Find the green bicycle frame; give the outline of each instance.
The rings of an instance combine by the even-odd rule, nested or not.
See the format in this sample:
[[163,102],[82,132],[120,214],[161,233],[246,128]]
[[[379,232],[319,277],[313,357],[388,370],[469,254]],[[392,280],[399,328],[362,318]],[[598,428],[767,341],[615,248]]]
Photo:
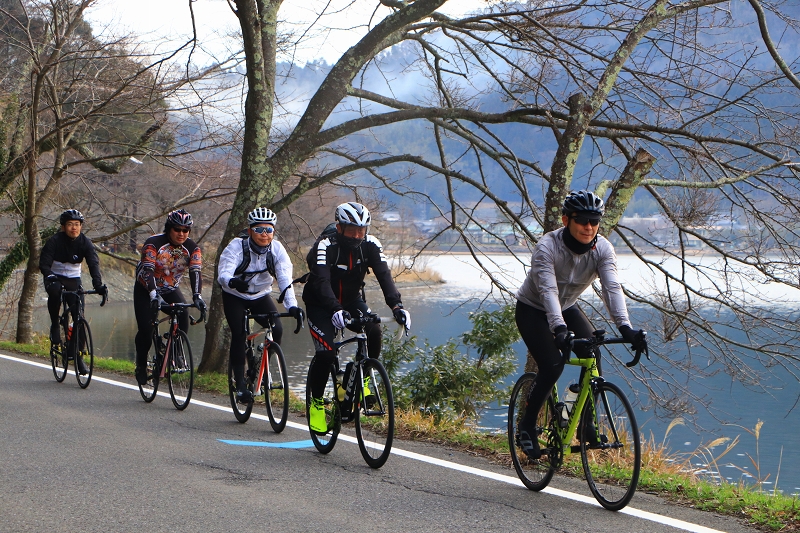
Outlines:
[[[580,381],[580,390],[569,413],[567,428],[559,428],[558,432],[562,446],[563,455],[580,452],[580,447],[569,444],[575,436],[584,408],[588,406],[594,410],[593,401],[588,401],[589,393],[593,388],[593,381],[603,379],[598,370],[597,361],[595,357],[580,358],[571,353],[565,365],[584,367],[583,377]],[[554,406],[560,402],[558,394],[558,382],[553,387],[552,397]],[[553,413],[560,419],[561,413]]]

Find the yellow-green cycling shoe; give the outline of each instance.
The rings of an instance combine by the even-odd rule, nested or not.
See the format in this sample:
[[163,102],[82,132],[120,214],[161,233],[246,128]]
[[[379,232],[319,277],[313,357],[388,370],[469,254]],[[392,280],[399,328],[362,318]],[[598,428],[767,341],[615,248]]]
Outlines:
[[324,408],[324,400],[321,398],[312,398],[309,407],[309,427],[312,432],[322,435],[326,434],[328,429],[326,420],[326,416]]
[[363,379],[362,399],[364,402],[365,406],[368,410],[372,408],[375,404],[377,400],[370,387],[371,377],[368,376]]

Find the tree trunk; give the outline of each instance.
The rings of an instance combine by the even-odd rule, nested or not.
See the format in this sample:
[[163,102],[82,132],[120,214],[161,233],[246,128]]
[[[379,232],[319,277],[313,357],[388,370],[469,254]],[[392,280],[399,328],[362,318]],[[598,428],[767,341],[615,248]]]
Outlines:
[[221,333],[224,317],[221,294],[222,290],[214,277],[215,280],[213,284],[212,295],[208,308],[208,318],[205,326],[206,334],[202,358],[197,372],[208,372],[212,371],[223,372],[225,371],[227,364],[229,349],[229,343]]
[[24,276],[23,286],[18,306],[16,342],[21,343],[33,343],[33,322],[35,298],[37,287],[39,270],[38,266],[41,249],[41,242],[36,221],[34,219],[26,224],[25,238],[27,242],[29,253]]

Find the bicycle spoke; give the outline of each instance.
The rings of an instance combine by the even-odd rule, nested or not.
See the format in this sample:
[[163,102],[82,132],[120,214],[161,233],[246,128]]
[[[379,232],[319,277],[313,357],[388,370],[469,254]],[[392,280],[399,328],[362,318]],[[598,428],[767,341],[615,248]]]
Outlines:
[[[329,453],[333,448],[338,437],[341,427],[341,420],[340,405],[336,394],[334,374],[329,371],[327,380],[323,395],[323,403],[325,414],[327,428],[327,432],[323,435],[310,431],[312,441],[319,452],[325,454]],[[306,392],[306,415],[308,421],[311,399],[311,391],[307,385]]]
[[68,360],[65,353],[65,347],[62,345],[51,345],[50,354],[51,360],[51,364],[56,382],[63,382],[67,374]]
[[355,419],[356,425],[356,435],[362,455],[369,466],[373,468],[381,468],[388,458],[392,447],[394,428],[394,406],[392,390],[388,375],[380,362],[375,359],[366,359],[361,366],[360,402],[360,408]]
[[272,343],[266,356],[266,367],[263,380],[263,387],[265,394],[265,403],[271,426],[275,432],[282,432],[287,422],[289,406],[289,389],[285,359],[280,346]]
[[626,507],[633,495],[637,486],[641,460],[640,437],[634,413],[627,399],[619,388],[612,384],[605,382],[600,385],[593,402],[586,404],[579,429],[582,461],[587,481],[594,496],[605,508],[616,511]]
[[183,331],[178,330],[171,344],[168,355],[167,378],[171,397],[174,405],[178,410],[182,410],[186,408],[190,402],[193,385],[193,362],[191,348],[188,339]]
[[536,373],[526,373],[520,377],[514,387],[510,400],[508,418],[508,435],[509,447],[513,464],[519,478],[527,488],[536,491],[544,489],[549,483],[553,476],[555,469],[553,465],[560,457],[560,440],[555,432],[553,424],[553,409],[552,400],[548,400],[538,415],[536,420],[535,431],[539,446],[543,453],[539,459],[531,459],[521,449],[519,430],[518,425],[525,415],[528,404],[528,395],[536,377]]
[[[240,423],[244,423],[249,420],[253,407],[253,403],[249,402],[241,403],[237,401],[237,394],[238,386],[234,376],[233,367],[229,360],[228,369],[229,399],[231,407],[235,417]],[[252,391],[254,387],[252,382],[253,376],[258,370],[258,368],[253,368],[254,360],[251,341],[247,341],[245,350],[244,365],[244,370],[245,388]]]
[[[92,377],[94,360],[92,338],[88,323],[83,319],[81,319],[73,325],[73,337],[72,341],[76,356],[75,363],[76,377],[81,388],[88,388]],[[86,372],[83,374],[79,371],[81,364]]]

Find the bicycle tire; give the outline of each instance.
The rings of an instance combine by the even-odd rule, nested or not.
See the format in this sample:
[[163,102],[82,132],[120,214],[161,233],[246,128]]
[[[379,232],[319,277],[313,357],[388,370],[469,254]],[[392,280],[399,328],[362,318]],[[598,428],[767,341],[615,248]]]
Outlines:
[[[536,377],[536,373],[530,372],[522,375],[515,384],[509,401],[508,422],[508,442],[513,465],[518,477],[527,488],[534,491],[541,491],[548,485],[554,475],[555,469],[552,456],[556,452],[543,454],[540,459],[531,459],[520,449],[518,423],[524,416],[528,401],[528,395]],[[536,423],[536,431],[540,447],[544,453],[546,448],[552,448],[556,445],[560,445],[560,440],[555,433],[553,416],[554,412],[553,399],[549,398],[538,415]]]
[[158,390],[163,352],[162,340],[155,329],[153,336],[151,350],[146,363],[146,370],[147,380],[145,384],[139,384],[139,388],[140,394],[146,403],[152,402],[156,396]]
[[[80,387],[84,389],[88,387],[92,379],[94,358],[93,353],[93,346],[91,334],[88,322],[81,318],[74,324],[72,333],[74,342],[73,347],[75,356],[74,360],[75,374]],[[88,371],[85,375],[80,374],[78,369],[79,363],[79,358],[82,359]]]
[[168,356],[167,367],[167,380],[172,401],[176,409],[183,410],[189,405],[193,389],[194,369],[191,348],[188,338],[183,331],[178,330],[172,340]]
[[[238,403],[236,398],[237,386],[233,371],[233,366],[229,360],[228,367],[229,401],[235,418],[241,423],[247,422],[251,415],[253,407],[253,401],[246,404]],[[252,374],[260,369],[251,367],[253,363],[252,350],[252,341],[248,340],[246,344],[244,362],[244,373],[246,384],[246,388],[252,392],[253,388],[252,381]]]
[[270,424],[274,432],[279,433],[283,431],[287,423],[289,407],[289,389],[285,358],[279,345],[272,343],[262,354],[262,361],[266,361],[266,367],[261,385],[265,396],[266,408]]
[[390,455],[393,439],[395,419],[393,394],[388,374],[378,359],[367,358],[358,368],[360,373],[358,381],[356,398],[360,398],[355,420],[356,437],[363,458],[370,467],[376,469],[382,467]]
[[[323,435],[318,434],[314,432],[309,428],[311,439],[315,447],[320,453],[327,454],[332,450],[337,440],[341,427],[341,413],[339,400],[336,395],[335,378],[329,369],[326,384],[323,395],[324,408],[326,413],[326,419],[328,431]],[[311,390],[308,385],[309,381],[307,376],[306,397],[306,416],[309,421],[309,411],[311,400]]]
[[65,352],[66,349],[64,345],[51,345],[50,354],[52,370],[56,381],[60,383],[63,382],[67,374],[68,366],[68,358]]
[[[625,507],[630,501],[637,487],[641,464],[641,450],[640,435],[634,413],[628,400],[617,386],[607,382],[601,382],[593,394],[594,402],[587,402],[582,413],[579,429],[581,458],[587,482],[593,495],[602,506],[608,510],[617,511]],[[600,443],[593,445],[587,442],[592,436],[591,424],[596,422],[594,440]]]

